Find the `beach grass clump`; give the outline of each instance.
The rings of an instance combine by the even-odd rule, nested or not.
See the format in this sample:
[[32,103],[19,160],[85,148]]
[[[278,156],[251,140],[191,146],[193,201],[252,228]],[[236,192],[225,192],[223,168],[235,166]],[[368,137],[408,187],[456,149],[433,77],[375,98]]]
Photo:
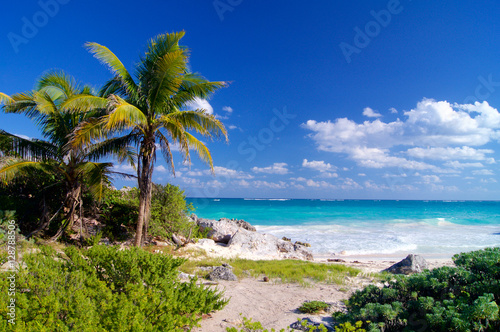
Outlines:
[[351,331],[351,327],[356,325],[370,331],[411,331],[415,330],[424,331],[500,331],[499,301],[500,297],[500,248],[485,248],[487,249],[460,254],[453,257],[456,267],[443,267],[408,276],[388,276],[384,287],[380,288],[372,285],[354,293],[346,302],[347,314],[335,313],[334,318],[342,323],[335,331]]
[[[7,331],[178,331],[187,331],[197,325],[203,315],[223,308],[228,302],[219,291],[210,289],[198,284],[195,278],[187,282],[181,282],[178,278],[178,267],[184,263],[184,259],[165,255],[152,254],[137,247],[121,250],[117,247],[97,245],[89,249],[81,250],[72,245],[59,252],[48,246],[40,246],[37,252],[23,255],[23,262],[26,266],[15,273],[15,280],[7,278],[11,276],[12,272],[0,272],[0,288],[8,290],[11,282],[15,283],[16,324],[9,324],[8,310],[0,310],[0,331]],[[12,296],[6,291],[0,293],[0,303],[6,308]]]
[[305,301],[298,309],[299,311],[303,313],[309,313],[314,314],[322,312],[324,312],[328,309],[330,305],[329,304],[322,301]]
[[248,274],[253,277],[258,277],[264,275],[271,279],[278,279],[282,282],[289,283],[299,283],[305,285],[309,284],[310,281],[331,283],[336,284],[341,284],[345,283],[346,277],[353,277],[358,275],[361,271],[355,268],[342,265],[317,263],[307,261],[293,260],[259,260],[257,261],[245,259],[233,259],[230,263],[233,267],[233,271],[237,276],[241,276]]

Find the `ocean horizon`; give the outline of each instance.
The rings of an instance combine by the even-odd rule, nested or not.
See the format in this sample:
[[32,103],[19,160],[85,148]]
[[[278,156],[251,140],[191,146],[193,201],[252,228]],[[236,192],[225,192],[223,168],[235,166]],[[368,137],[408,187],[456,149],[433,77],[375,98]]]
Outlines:
[[193,203],[198,217],[211,219],[228,218],[242,219],[257,227],[258,231],[274,235],[280,238],[285,236],[295,241],[310,243],[312,252],[317,256],[331,256],[336,255],[393,258],[404,256],[410,253],[419,254],[431,258],[449,258],[455,254],[500,245],[500,201],[494,200],[423,200],[317,199],[257,198],[187,198],[188,202]]

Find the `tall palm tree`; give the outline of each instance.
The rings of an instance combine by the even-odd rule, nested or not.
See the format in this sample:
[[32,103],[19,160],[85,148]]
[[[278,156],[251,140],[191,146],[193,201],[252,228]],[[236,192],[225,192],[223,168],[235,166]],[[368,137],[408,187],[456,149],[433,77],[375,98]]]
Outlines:
[[[63,181],[66,191],[65,199],[59,210],[63,209],[66,221],[61,227],[54,238],[59,237],[65,228],[70,228],[74,223],[77,206],[81,204],[82,186],[87,185],[92,195],[101,200],[103,191],[105,185],[110,183],[109,177],[112,173],[126,175],[111,171],[112,163],[96,161],[110,154],[122,160],[128,159],[133,165],[135,153],[121,139],[114,139],[78,147],[69,144],[72,135],[80,122],[102,115],[105,110],[97,108],[86,112],[82,112],[72,109],[64,109],[60,106],[67,100],[77,95],[92,96],[92,89],[88,86],[83,86],[77,83],[74,78],[62,72],[51,71],[45,74],[38,80],[36,90],[9,96],[0,92],[0,101],[3,105],[4,112],[23,114],[36,122],[46,140],[22,138],[0,129],[0,140],[8,151],[2,158],[0,165],[0,179],[7,183],[17,177],[32,174],[29,172],[44,172],[53,174]],[[47,221],[43,226],[49,226]]]
[[146,239],[151,203],[152,177],[158,147],[161,151],[165,159],[175,176],[175,171],[170,147],[172,143],[177,144],[186,162],[190,162],[190,149],[194,149],[202,160],[208,164],[213,172],[213,164],[210,152],[205,145],[187,130],[191,130],[208,138],[219,138],[223,136],[227,139],[227,131],[222,123],[204,109],[188,110],[186,106],[198,98],[207,98],[215,91],[222,87],[226,86],[226,82],[210,82],[199,74],[190,72],[188,65],[189,49],[178,44],[185,32],[159,35],[149,41],[145,52],[134,69],[134,78],[127,70],[117,56],[106,47],[95,43],[86,43],[88,50],[111,70],[114,75],[100,91],[100,97],[88,96],[77,96],[66,103],[66,107],[86,110],[106,107],[109,113],[98,119],[93,119],[83,124],[72,142],[77,146],[98,139],[102,139],[118,133],[125,133],[121,138],[138,147],[138,163],[137,172],[140,202],[135,245],[140,247]]

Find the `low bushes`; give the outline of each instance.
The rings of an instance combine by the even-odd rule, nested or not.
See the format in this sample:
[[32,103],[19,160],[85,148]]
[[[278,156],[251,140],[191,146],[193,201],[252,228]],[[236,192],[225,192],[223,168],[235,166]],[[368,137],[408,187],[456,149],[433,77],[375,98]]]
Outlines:
[[[95,246],[87,250],[79,250],[74,247],[67,247],[62,255],[49,247],[41,247],[39,253],[27,254],[22,259],[27,265],[16,274],[16,325],[9,324],[5,305],[10,299],[7,292],[0,292],[0,317],[0,330],[6,331],[184,331],[198,324],[202,314],[221,309],[228,301],[221,299],[221,293],[196,284],[195,280],[183,283],[178,280],[178,268],[185,260],[166,255],[152,254],[137,248],[119,251],[117,247]],[[3,272],[0,278],[0,289],[8,289],[9,280],[5,277],[11,272]]]
[[[346,303],[348,314],[336,313],[333,317],[344,323],[337,327],[336,331],[491,331],[500,331],[500,322],[498,302],[500,295],[500,248],[487,248],[487,249],[455,255],[453,259],[457,267],[444,267],[409,276],[389,276],[383,289],[372,285],[354,293]],[[357,329],[353,329],[353,325],[357,325]]]

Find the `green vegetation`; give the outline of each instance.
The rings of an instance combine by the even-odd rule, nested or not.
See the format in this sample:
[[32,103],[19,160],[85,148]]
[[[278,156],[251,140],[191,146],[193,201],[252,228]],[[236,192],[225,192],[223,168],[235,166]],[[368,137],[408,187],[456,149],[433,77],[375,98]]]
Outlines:
[[181,271],[192,274],[196,273],[201,277],[205,276],[206,272],[197,270],[200,267],[219,266],[224,262],[230,264],[233,268],[233,273],[240,278],[250,276],[258,278],[264,275],[272,279],[278,280],[284,283],[298,283],[304,286],[310,285],[311,282],[324,282],[328,283],[341,284],[345,283],[345,278],[357,276],[361,271],[355,268],[342,265],[325,264],[296,260],[262,260],[256,261],[238,258],[232,259],[213,258],[207,257],[200,253],[191,253],[190,256],[196,258],[187,260],[181,267]]
[[310,313],[314,314],[326,311],[329,307],[329,304],[326,303],[322,301],[307,301],[302,304],[298,309],[300,311],[304,313]]
[[187,105],[198,98],[207,98],[215,91],[225,86],[226,82],[210,82],[197,73],[191,73],[188,66],[189,49],[178,44],[185,32],[158,35],[149,41],[145,53],[139,60],[132,76],[116,55],[106,47],[95,43],[86,43],[87,48],[95,57],[109,68],[115,76],[102,87],[98,97],[83,94],[70,100],[64,107],[77,109],[84,112],[99,109],[107,109],[109,114],[86,121],[82,124],[73,142],[77,146],[85,145],[96,139],[121,135],[118,139],[125,144],[137,146],[138,156],[137,170],[139,194],[139,207],[135,246],[141,246],[144,242],[149,225],[152,196],[152,177],[158,144],[165,160],[174,172],[174,165],[171,152],[172,144],[177,144],[186,161],[190,161],[190,149],[196,151],[202,161],[206,162],[213,170],[213,162],[208,148],[187,130],[191,130],[207,138],[218,138],[224,136],[227,140],[227,133],[223,124],[205,110],[201,109],[191,111],[186,109]]
[[391,276],[387,278],[386,285],[381,288],[372,285],[354,293],[346,303],[348,310],[348,314],[337,313],[333,317],[345,324],[339,326],[338,331],[350,331],[352,324],[357,324],[369,331],[494,331],[500,330],[500,322],[498,302],[500,295],[500,248],[487,248],[487,249],[455,255],[453,259],[457,267],[444,267],[409,276]]
[[[202,314],[221,309],[228,301],[221,299],[222,294],[196,284],[196,279],[183,283],[178,280],[177,269],[185,260],[165,255],[152,254],[140,249],[120,250],[116,247],[104,246],[95,246],[87,250],[79,250],[72,246],[67,247],[62,254],[47,246],[41,246],[39,252],[24,255],[23,260],[26,264],[26,269],[21,269],[16,276],[16,325],[7,324],[6,305],[0,309],[0,330],[5,331],[139,331],[184,331],[196,325],[200,320]],[[3,272],[0,281],[0,289],[8,289],[7,273]],[[8,292],[0,292],[0,303],[8,303]]]
[[[99,163],[95,161],[110,154],[120,161],[127,159],[132,163],[135,154],[124,144],[116,144],[116,140],[110,140],[79,147],[74,146],[71,141],[80,123],[101,115],[105,113],[105,109],[96,109],[90,112],[78,112],[73,109],[64,108],[63,104],[77,95],[93,96],[92,88],[80,84],[72,77],[62,72],[51,72],[45,73],[38,81],[35,90],[16,94],[10,97],[3,94],[3,110],[7,113],[23,114],[35,122],[46,140],[23,138],[0,130],[0,137],[3,142],[3,149],[9,151],[8,155],[3,156],[0,165],[0,180],[7,184],[20,177],[27,181],[41,173],[45,173],[51,176],[53,181],[49,186],[59,183],[64,191],[64,198],[54,215],[62,211],[63,215],[60,226],[54,237],[55,240],[67,229],[71,228],[75,219],[78,206],[82,207],[82,193],[84,185],[95,199],[101,200],[104,186],[109,183],[112,163]],[[53,219],[45,207],[39,228],[35,232],[41,231],[47,228]]]
[[[234,327],[230,328],[226,328],[226,332],[273,332],[277,331],[274,328],[270,330],[264,328],[260,322],[255,322],[250,318],[242,317],[242,323],[238,325],[239,329]],[[302,327],[301,331],[312,332],[328,332],[327,328],[322,324],[320,326],[308,325],[307,320],[299,320],[298,321]],[[279,332],[289,332],[294,331],[289,327],[280,329]]]
[[237,259],[229,262],[233,267],[233,272],[237,275],[243,275],[245,271],[254,277],[265,275],[271,279],[277,278],[284,282],[292,282],[307,285],[312,281],[319,282],[324,282],[338,284],[343,284],[347,276],[351,277],[356,276],[361,272],[358,269],[341,265],[313,263],[313,262],[294,260],[273,260],[255,261],[243,259]]

